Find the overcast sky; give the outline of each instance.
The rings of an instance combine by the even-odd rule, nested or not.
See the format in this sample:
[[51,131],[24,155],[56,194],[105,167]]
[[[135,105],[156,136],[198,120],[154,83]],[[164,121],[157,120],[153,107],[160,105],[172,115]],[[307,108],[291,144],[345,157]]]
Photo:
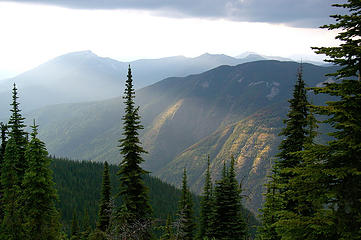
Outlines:
[[257,52],[261,54],[288,57],[300,60],[302,58],[321,59],[311,51],[310,46],[327,46],[338,45],[334,38],[335,32],[319,29],[318,26],[329,23],[333,20],[328,16],[337,13],[338,9],[330,6],[334,3],[341,3],[343,0],[100,0],[24,0],[0,1],[0,77],[13,75],[34,67],[54,57],[73,51],[90,50],[99,55],[125,61],[143,58],[157,58],[178,55],[193,57],[206,53],[220,53],[235,56],[247,51]]

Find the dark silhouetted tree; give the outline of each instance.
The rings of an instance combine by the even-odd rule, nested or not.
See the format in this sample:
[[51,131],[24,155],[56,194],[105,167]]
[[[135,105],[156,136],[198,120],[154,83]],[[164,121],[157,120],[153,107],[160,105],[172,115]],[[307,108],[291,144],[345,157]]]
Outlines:
[[104,165],[103,179],[102,183],[101,198],[99,208],[99,217],[97,225],[97,229],[101,231],[106,232],[107,229],[109,225],[111,210],[111,198],[110,200],[111,194],[111,189],[109,171],[109,167],[107,162],[105,162]]
[[[125,110],[125,114],[122,119],[123,121],[123,138],[119,140],[121,149],[120,152],[123,156],[118,173],[120,180],[120,189],[119,194],[122,201],[122,207],[118,210],[117,217],[118,221],[124,226],[133,227],[136,225],[150,225],[152,217],[152,210],[149,203],[148,190],[143,181],[143,176],[148,173],[141,168],[140,164],[144,161],[141,155],[146,152],[141,146],[141,145],[138,135],[139,135],[138,131],[144,128],[140,123],[139,108],[134,106],[135,90],[134,92],[131,70],[129,66],[124,97]],[[150,226],[141,228],[144,233],[140,235],[145,239],[151,239]]]

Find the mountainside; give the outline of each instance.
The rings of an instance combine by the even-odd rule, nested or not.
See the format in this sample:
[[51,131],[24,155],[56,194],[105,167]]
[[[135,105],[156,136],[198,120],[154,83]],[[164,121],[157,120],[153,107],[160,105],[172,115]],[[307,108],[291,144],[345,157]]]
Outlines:
[[[181,169],[186,166],[193,191],[199,192],[206,167],[206,156],[210,153],[213,178],[217,178],[224,161],[229,161],[232,155],[236,158],[237,170],[237,178],[242,181],[243,187],[250,197],[246,204],[255,212],[261,205],[262,199],[261,194],[263,185],[279,141],[278,134],[288,108],[287,100],[290,98],[299,65],[292,62],[260,61],[233,66],[222,66],[203,73],[182,78],[169,78],[137,91],[135,100],[141,107],[142,124],[146,127],[141,134],[143,144],[149,154],[145,155],[145,168],[171,183],[180,185]],[[58,156],[68,156],[73,158],[100,161],[119,162],[120,157],[117,140],[121,137],[121,127],[122,105],[120,97],[99,102],[75,104],[65,104],[43,108],[27,116],[27,119],[35,118],[40,126],[40,137],[46,142],[49,152]],[[315,86],[329,79],[323,75],[335,71],[334,67],[321,67],[309,64],[303,64],[304,78],[308,86]],[[320,98],[312,101],[319,102]]]
[[123,84],[119,84],[125,79],[124,73],[130,64],[132,68],[137,69],[134,73],[134,78],[137,79],[135,86],[138,89],[149,85],[168,77],[182,77],[190,74],[194,74],[203,72],[221,65],[236,65],[242,63],[263,59],[252,55],[239,59],[219,54],[204,54],[198,57],[192,58],[187,58],[182,56],[170,57],[158,59],[146,59],[129,62],[122,62],[109,58],[100,57],[89,51],[83,51],[70,53],[57,57],[29,71],[23,73],[13,78],[0,81],[0,115],[6,114],[9,108],[11,96],[10,90],[14,81],[22,95],[20,99],[24,111],[32,110],[49,105],[64,103],[85,102],[101,100],[107,99],[121,95],[124,89]]

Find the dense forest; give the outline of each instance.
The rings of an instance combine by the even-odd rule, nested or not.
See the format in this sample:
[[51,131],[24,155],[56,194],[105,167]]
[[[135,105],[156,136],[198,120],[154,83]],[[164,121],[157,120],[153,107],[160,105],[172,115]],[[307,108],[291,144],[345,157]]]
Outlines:
[[[119,138],[120,162],[117,166],[99,163],[72,161],[49,156],[45,144],[38,137],[38,126],[34,119],[30,132],[26,132],[18,98],[18,93],[15,83],[12,92],[11,115],[8,124],[1,123],[0,174],[0,239],[45,239],[99,240],[106,239],[208,239],[233,240],[258,239],[263,240],[310,239],[361,239],[361,124],[361,35],[360,31],[361,13],[361,1],[349,0],[344,4],[333,5],[350,11],[347,15],[333,15],[336,23],[322,26],[330,30],[339,30],[336,38],[342,42],[339,47],[314,47],[315,53],[327,55],[327,61],[340,67],[337,71],[328,75],[337,77],[337,82],[330,82],[318,87],[306,88],[301,64],[298,73],[284,126],[280,134],[283,138],[279,146],[279,152],[267,184],[266,199],[260,218],[262,222],[256,235],[254,230],[257,220],[243,206],[242,184],[236,178],[234,158],[224,160],[219,179],[212,179],[209,156],[201,197],[192,194],[188,183],[187,168],[183,169],[181,190],[150,176],[142,167],[145,151],[139,138],[139,131],[143,129],[139,108],[135,104],[135,94],[131,69],[129,65],[123,100],[124,104],[123,133]],[[308,91],[335,97],[323,105],[312,105],[308,98]],[[320,123],[330,125],[330,140],[324,144],[315,141]]]

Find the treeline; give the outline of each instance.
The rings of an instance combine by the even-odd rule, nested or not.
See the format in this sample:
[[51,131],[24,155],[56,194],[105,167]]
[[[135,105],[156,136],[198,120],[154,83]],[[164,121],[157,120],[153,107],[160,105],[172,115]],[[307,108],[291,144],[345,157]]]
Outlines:
[[[325,83],[323,87],[309,88],[316,94],[325,94],[333,96],[335,100],[327,102],[325,106],[316,106],[309,103],[306,93],[305,84],[302,78],[302,69],[299,71],[297,83],[294,88],[293,97],[290,101],[290,109],[285,123],[286,125],[281,134],[284,138],[280,145],[280,152],[271,177],[267,185],[266,202],[262,211],[262,226],[259,233],[258,238],[264,240],[286,240],[345,239],[343,240],[361,239],[361,73],[361,34],[360,30],[361,10],[361,1],[348,0],[345,4],[334,5],[349,10],[349,15],[334,15],[336,23],[324,26],[330,30],[338,29],[337,39],[342,43],[337,47],[315,47],[316,53],[328,55],[328,61],[340,66],[339,71],[328,75],[337,77],[337,82]],[[331,125],[332,129],[329,135],[332,139],[326,144],[321,144],[314,141],[317,131],[317,123],[315,116],[319,116],[326,120],[320,122]]]
[[[59,196],[59,201],[57,201],[57,206],[62,216],[61,221],[67,233],[70,233],[72,220],[75,213],[79,227],[86,225],[87,218],[89,218],[89,223],[92,229],[95,229],[99,208],[99,202],[101,194],[102,177],[104,165],[103,163],[86,161],[76,161],[65,159],[52,157],[52,162],[50,167],[53,172],[53,176],[56,188]],[[164,224],[168,216],[174,217],[176,214],[179,200],[181,196],[181,191],[177,188],[158,179],[149,175],[145,175],[144,178],[145,185],[149,188],[150,203],[153,209],[155,219],[160,219],[160,222]],[[109,165],[109,169],[111,196],[116,195],[118,182],[117,176],[118,166],[113,165]],[[192,194],[194,205],[195,216],[199,216],[199,196]]]

